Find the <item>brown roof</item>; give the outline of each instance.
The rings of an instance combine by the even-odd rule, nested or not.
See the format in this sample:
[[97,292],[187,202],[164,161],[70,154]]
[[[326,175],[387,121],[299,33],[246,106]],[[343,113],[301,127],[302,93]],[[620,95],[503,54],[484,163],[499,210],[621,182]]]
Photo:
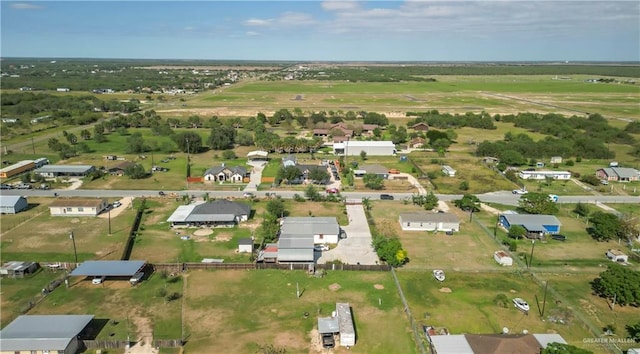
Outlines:
[[488,334],[464,334],[467,341],[475,353],[492,354],[539,354],[542,348],[541,346],[532,334],[522,335],[510,335]]
[[314,136],[316,134],[320,134],[327,135],[329,134],[329,130],[327,129],[314,129],[313,132]]
[[409,127],[415,130],[427,130],[429,129],[429,125],[423,122],[418,122],[420,123],[415,124]]
[[129,167],[135,165],[135,163],[130,161],[124,161],[110,168],[109,170],[124,170]]
[[374,129],[379,127],[379,125],[375,124],[363,124],[362,126],[362,130],[369,131],[374,130]]
[[59,198],[54,201],[49,207],[100,207],[101,203],[106,202],[102,199],[92,199],[70,198]]

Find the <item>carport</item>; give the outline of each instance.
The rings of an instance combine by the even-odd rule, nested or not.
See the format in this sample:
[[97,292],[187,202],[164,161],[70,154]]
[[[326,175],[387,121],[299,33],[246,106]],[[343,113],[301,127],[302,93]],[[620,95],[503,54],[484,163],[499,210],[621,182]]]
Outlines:
[[133,276],[145,266],[146,261],[136,260],[131,260],[127,261],[86,261],[71,272],[70,276],[75,276],[98,277],[102,276],[109,277],[127,277],[127,279]]

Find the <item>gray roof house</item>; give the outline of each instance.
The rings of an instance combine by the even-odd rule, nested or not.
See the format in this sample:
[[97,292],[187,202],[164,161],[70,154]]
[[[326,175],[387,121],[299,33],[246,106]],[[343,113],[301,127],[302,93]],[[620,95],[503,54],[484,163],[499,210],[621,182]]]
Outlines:
[[251,212],[251,207],[247,204],[225,200],[215,200],[215,201],[179,206],[167,220],[174,227],[190,227],[205,226],[209,227],[222,226],[233,226],[243,221],[247,221]]
[[33,171],[45,177],[72,176],[85,176],[94,171],[96,166],[88,165],[45,165]]
[[407,231],[459,231],[460,223],[459,219],[455,214],[449,213],[417,212],[412,213],[401,213],[399,216],[399,220],[402,230]]
[[526,214],[503,214],[499,215],[499,224],[507,229],[514,225],[519,225],[525,228],[528,238],[541,238],[546,234],[556,234],[560,233],[561,222],[556,217],[552,215]]
[[359,166],[358,170],[354,170],[355,177],[362,177],[366,174],[374,174],[385,179],[389,178],[389,169],[382,165],[376,164],[367,164]]
[[80,345],[78,337],[80,333],[84,330],[94,317],[93,315],[21,315],[0,331],[0,347],[3,353],[26,352],[36,352],[40,353],[51,352],[70,354],[78,352]]
[[601,179],[605,179],[611,181],[627,182],[640,180],[640,171],[633,168],[617,167],[610,167],[606,168],[601,168],[596,171],[596,176]]
[[508,353],[531,354],[539,354],[543,348],[546,348],[548,344],[555,342],[563,344],[567,344],[565,340],[558,334],[461,334],[457,335],[432,335],[428,336],[428,340],[434,352],[441,354],[497,354]]
[[15,214],[23,210],[27,209],[28,205],[28,202],[26,198],[22,196],[8,196],[0,195],[0,214]]
[[310,263],[314,262],[314,244],[333,243],[337,243],[341,231],[339,226],[335,217],[287,217],[282,220],[279,235],[277,248],[278,256],[278,262],[282,263],[295,262],[303,262]]
[[249,175],[246,168],[242,166],[226,166],[223,164],[220,166],[215,166],[210,168],[205,171],[204,176],[204,181],[225,182],[239,183],[243,182],[243,179]]

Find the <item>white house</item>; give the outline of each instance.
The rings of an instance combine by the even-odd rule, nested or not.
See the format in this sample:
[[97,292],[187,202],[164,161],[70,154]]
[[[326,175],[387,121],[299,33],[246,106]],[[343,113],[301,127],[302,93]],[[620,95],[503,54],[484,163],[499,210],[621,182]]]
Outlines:
[[513,264],[513,260],[506,252],[502,251],[496,251],[494,254],[494,260],[499,264],[503,266],[512,266]]
[[24,210],[28,207],[28,203],[26,198],[22,196],[10,196],[0,195],[0,214],[15,214],[23,210]]
[[219,166],[212,167],[206,170],[204,174],[204,181],[226,182],[239,183],[243,182],[244,178],[248,176],[247,169],[241,166],[232,166],[230,167],[223,164]]
[[391,141],[362,141],[348,140],[343,142],[335,143],[333,145],[334,155],[355,156],[359,156],[363,150],[367,156],[392,156],[396,154],[395,144]]
[[340,232],[340,227],[335,217],[285,217],[281,224],[280,236],[287,235],[303,235],[312,236],[314,244],[322,244],[329,243],[334,244],[338,243]]
[[107,208],[108,204],[107,200],[98,198],[94,199],[72,198],[59,198],[49,205],[51,216],[96,216]]
[[559,171],[543,170],[538,171],[520,171],[518,176],[522,179],[543,180],[547,178],[552,178],[555,180],[569,180],[571,177],[571,173],[567,171]]
[[628,255],[624,254],[623,252],[619,250],[609,249],[606,253],[607,258],[608,258],[612,261],[622,263],[627,263],[628,261]]
[[399,220],[402,230],[407,231],[459,231],[460,222],[457,216],[451,213],[439,213],[417,212],[415,213],[401,213],[399,216]]
[[442,168],[442,172],[446,175],[450,177],[454,177],[457,171],[451,167],[447,165],[443,165]]

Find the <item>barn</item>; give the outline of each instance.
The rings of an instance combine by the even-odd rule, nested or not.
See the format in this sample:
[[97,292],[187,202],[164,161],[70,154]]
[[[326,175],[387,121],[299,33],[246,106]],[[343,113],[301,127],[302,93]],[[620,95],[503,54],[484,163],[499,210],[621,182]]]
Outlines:
[[2,195],[0,198],[0,214],[15,214],[23,210],[27,209],[28,205],[27,199],[22,196],[6,196]]
[[94,315],[23,315],[18,317],[3,329],[0,333],[0,345],[2,353],[59,353],[70,354],[79,352],[81,350],[80,335],[93,319]]

